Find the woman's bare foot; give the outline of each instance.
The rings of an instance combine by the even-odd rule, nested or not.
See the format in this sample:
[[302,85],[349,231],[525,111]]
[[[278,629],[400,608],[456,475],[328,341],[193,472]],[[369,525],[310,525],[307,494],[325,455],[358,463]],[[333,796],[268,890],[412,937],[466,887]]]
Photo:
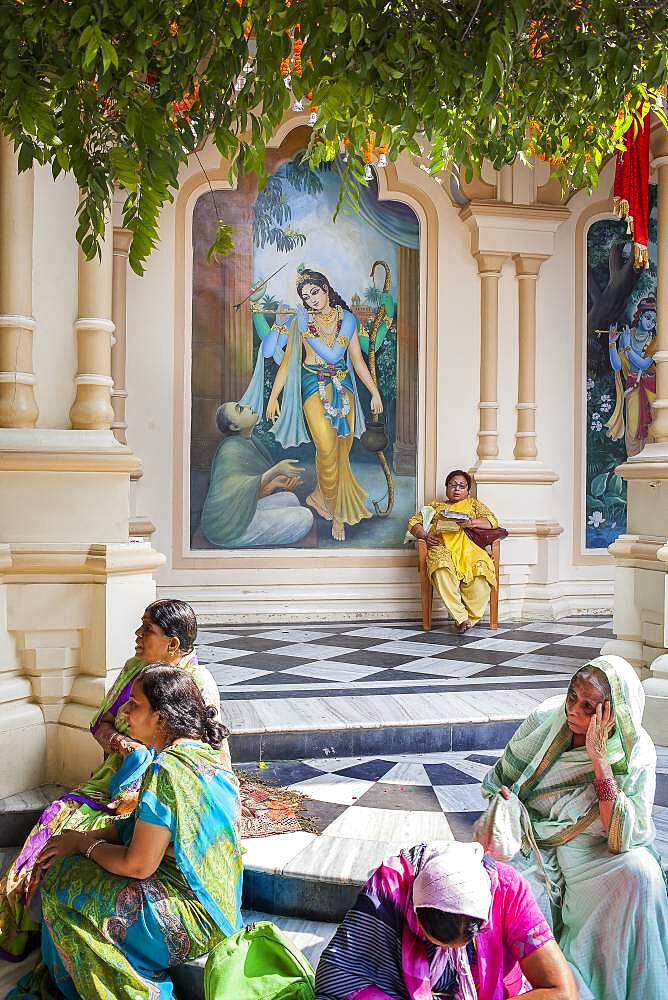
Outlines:
[[335,540],[340,541],[345,541],[345,528],[344,523],[335,519],[332,526],[332,536]]
[[460,635],[466,632],[470,629],[473,628],[475,623],[468,619],[466,621],[457,625],[457,631]]
[[332,516],[325,504],[324,499],[318,488],[306,498],[305,504],[315,510],[317,514],[327,521],[332,521]]

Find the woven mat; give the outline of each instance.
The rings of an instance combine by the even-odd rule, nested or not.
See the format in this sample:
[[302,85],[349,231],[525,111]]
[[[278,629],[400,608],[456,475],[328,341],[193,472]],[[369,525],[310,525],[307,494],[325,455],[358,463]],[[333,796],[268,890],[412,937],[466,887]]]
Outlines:
[[240,795],[242,807],[241,826],[241,834],[243,838],[266,837],[271,835],[302,831],[318,832],[311,819],[306,813],[307,799],[302,794],[285,789],[271,787],[254,777],[252,778],[242,771],[234,771],[240,783]]

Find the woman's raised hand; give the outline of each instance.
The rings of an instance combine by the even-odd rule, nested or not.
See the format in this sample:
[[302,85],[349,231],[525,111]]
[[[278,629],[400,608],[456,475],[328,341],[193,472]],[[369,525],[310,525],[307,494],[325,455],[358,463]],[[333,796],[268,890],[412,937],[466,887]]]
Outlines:
[[585,746],[592,763],[607,762],[607,741],[615,723],[613,709],[609,700],[604,703],[597,705],[595,713],[591,718],[585,740]]

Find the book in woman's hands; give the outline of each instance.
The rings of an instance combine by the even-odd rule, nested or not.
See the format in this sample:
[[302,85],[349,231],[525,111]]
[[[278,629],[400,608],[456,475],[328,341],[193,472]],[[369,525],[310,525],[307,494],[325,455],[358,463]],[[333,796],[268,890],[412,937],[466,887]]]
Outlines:
[[438,512],[434,525],[434,530],[438,532],[455,532],[461,529],[461,523],[469,521],[469,516],[462,512],[446,509]]

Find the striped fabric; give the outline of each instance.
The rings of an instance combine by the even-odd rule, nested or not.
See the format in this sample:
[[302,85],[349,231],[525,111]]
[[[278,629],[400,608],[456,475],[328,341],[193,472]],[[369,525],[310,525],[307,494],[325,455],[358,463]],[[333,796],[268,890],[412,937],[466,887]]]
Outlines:
[[[420,927],[412,901],[413,881],[428,857],[426,844],[401,851],[399,855],[385,860],[370,878],[322,955],[316,973],[316,1000],[430,1000],[437,996],[461,1000],[461,987],[449,962],[440,981],[432,987],[430,973],[438,949],[426,940]],[[518,962],[552,939],[552,934],[523,878],[508,865],[497,864],[486,855],[483,862],[489,876],[492,890],[492,905],[488,920],[466,952],[480,1000],[502,1000],[521,991],[523,981]]]

